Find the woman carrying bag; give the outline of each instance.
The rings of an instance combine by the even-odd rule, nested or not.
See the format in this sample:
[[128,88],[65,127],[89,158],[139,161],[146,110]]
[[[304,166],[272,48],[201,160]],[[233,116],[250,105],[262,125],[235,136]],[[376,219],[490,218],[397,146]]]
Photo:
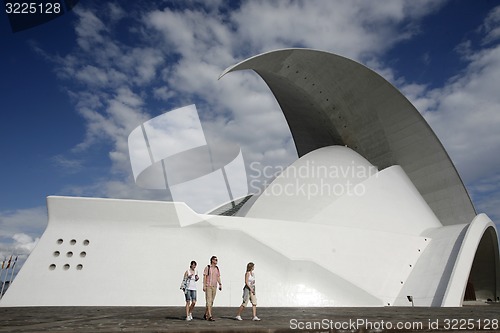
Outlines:
[[184,291],[185,295],[186,305],[186,321],[190,321],[193,319],[192,314],[197,298],[197,290],[196,283],[199,279],[198,272],[195,270],[197,265],[196,261],[191,261],[189,269],[184,273],[183,281],[182,281],[180,289]]
[[245,276],[245,285],[243,289],[243,302],[241,305],[235,318],[237,320],[242,320],[241,315],[249,300],[252,304],[253,321],[260,321],[260,318],[257,317],[256,312],[257,300],[255,292],[255,276],[253,271],[255,266],[254,263],[250,262],[247,265]]

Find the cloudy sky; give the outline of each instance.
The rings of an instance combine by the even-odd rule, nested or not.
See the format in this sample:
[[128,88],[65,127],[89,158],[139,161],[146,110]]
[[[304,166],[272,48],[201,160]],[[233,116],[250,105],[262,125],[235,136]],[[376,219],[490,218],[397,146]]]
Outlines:
[[145,190],[134,185],[126,139],[132,130],[146,120],[173,109],[195,103],[208,132],[217,133],[240,145],[246,162],[255,161],[263,165],[284,166],[297,159],[294,146],[282,114],[267,87],[258,76],[250,72],[236,72],[217,80],[224,69],[250,56],[280,48],[303,47],[324,50],[351,58],[372,68],[401,90],[425,117],[450,154],[479,212],[485,212],[495,221],[500,221],[500,6],[497,1],[422,0],[246,1],[103,1],[81,0],[73,11],[42,25],[13,34],[5,14],[0,14],[0,82],[1,106],[0,137],[0,260],[14,253],[24,260],[35,245],[47,223],[46,196],[58,195],[167,200],[166,192]]

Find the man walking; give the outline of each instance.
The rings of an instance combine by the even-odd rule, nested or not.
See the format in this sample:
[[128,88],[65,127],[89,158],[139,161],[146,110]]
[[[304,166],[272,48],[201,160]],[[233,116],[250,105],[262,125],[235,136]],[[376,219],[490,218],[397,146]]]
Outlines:
[[222,285],[220,277],[220,271],[217,265],[218,260],[216,256],[212,256],[210,260],[210,265],[204,268],[203,277],[203,291],[205,292],[206,300],[206,308],[205,312],[204,319],[211,321],[214,321],[212,314],[212,309],[214,300],[216,295],[217,283],[219,286],[219,290],[222,291]]

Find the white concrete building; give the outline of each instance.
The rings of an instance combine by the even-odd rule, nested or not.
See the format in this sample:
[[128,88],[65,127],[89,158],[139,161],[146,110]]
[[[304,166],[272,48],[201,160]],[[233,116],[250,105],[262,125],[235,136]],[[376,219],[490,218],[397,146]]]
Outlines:
[[[223,75],[237,70],[252,69],[264,79],[280,104],[291,130],[300,158],[290,166],[262,192],[232,209],[233,216],[197,214],[184,203],[88,198],[48,197],[49,222],[44,234],[2,300],[0,306],[140,305],[145,306],[184,305],[183,294],[179,290],[182,275],[191,260],[197,260],[200,274],[212,255],[218,255],[223,287],[216,297],[216,306],[238,306],[241,302],[244,270],[248,261],[256,263],[258,306],[411,306],[410,298],[415,306],[461,306],[465,298],[496,301],[499,297],[500,268],[497,231],[493,222],[484,214],[477,214],[460,178],[442,145],[419,113],[404,96],[379,75],[354,61],[326,52],[301,49],[286,49],[263,54],[249,59],[226,70]],[[199,283],[198,305],[204,304],[204,296]]]

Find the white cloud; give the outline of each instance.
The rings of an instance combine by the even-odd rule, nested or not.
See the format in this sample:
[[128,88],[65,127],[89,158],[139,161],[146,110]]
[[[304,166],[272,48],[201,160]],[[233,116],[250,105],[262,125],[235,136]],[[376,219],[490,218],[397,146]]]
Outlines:
[[77,173],[81,171],[83,167],[81,159],[72,159],[62,155],[57,155],[52,158],[52,160],[57,166],[60,171],[64,171],[66,173],[72,174]]
[[500,37],[500,6],[498,6],[492,10],[491,10],[489,14],[485,20],[483,25],[480,27],[480,31],[484,31],[485,35],[483,39],[483,43],[486,44],[497,41]]
[[176,95],[174,91],[169,89],[167,86],[162,86],[164,87],[161,87],[153,89],[153,93],[154,97],[160,100],[167,101]]
[[44,228],[47,223],[47,207],[34,207],[36,208],[31,208],[0,212],[0,236],[7,237],[11,237],[14,233],[21,232],[29,233],[30,230],[35,230],[38,232]]
[[457,168],[470,193],[478,212],[486,212],[494,220],[500,219],[499,203],[500,199],[500,187],[498,172],[500,168],[500,118],[500,96],[497,89],[500,83],[500,40],[496,38],[497,30],[500,26],[500,7],[494,8],[477,31],[483,34],[483,42],[478,48],[472,39],[465,40],[456,48],[457,54],[461,56],[465,63],[464,69],[449,80],[443,87],[430,90],[426,85],[408,84],[400,82],[404,93],[422,113],[441,141]]
[[163,63],[163,54],[158,50],[151,47],[141,48],[131,48],[127,53],[122,55],[117,59],[120,70],[126,73],[129,72],[128,78],[133,80],[137,84],[142,85],[150,82],[156,76],[158,67]]
[[93,85],[102,86],[106,86],[109,82],[107,73],[101,69],[91,65],[87,65],[80,69],[76,74],[75,78],[90,86],[95,86]]
[[494,222],[499,223],[500,221],[500,207],[499,203],[500,193],[500,174],[498,173],[492,174],[494,175],[487,176],[476,182],[470,185],[469,188],[473,201],[477,202],[476,207],[478,213],[486,212],[488,215]]
[[[497,88],[500,84],[500,45],[491,48],[478,51],[469,57],[470,61],[465,71],[455,77],[443,88],[427,92],[423,100],[418,100],[418,103],[426,107],[424,115],[439,137],[453,160],[457,165],[462,176],[467,183],[473,182],[485,176],[490,175],[500,169],[500,130],[500,115],[498,111],[500,106],[500,96]],[[435,102],[424,103],[425,99]]]
[[245,49],[245,44],[250,43],[253,50],[259,52],[294,46],[310,47],[334,52],[359,60],[363,54],[381,54],[397,41],[409,38],[418,31],[414,20],[438,9],[444,3],[440,1],[385,1],[381,2],[361,1],[248,1],[243,3],[242,7],[232,15],[238,27],[240,43],[236,44],[238,48]]
[[[47,223],[47,207],[37,207],[35,208],[21,209],[13,211],[8,211],[0,212],[0,259],[8,258],[12,254],[21,256],[21,260],[25,258],[35,246]],[[21,266],[22,262],[17,264]]]
[[12,237],[15,241],[16,242],[14,246],[14,253],[17,255],[28,255],[33,250],[37,243],[38,243],[39,239],[38,237],[34,238],[32,236],[22,233],[17,233],[12,236]]
[[77,40],[78,44],[83,50],[88,51],[92,51],[94,44],[104,44],[104,38],[102,34],[106,29],[104,23],[93,13],[89,10],[80,10],[81,7],[76,7],[75,13],[76,11],[80,17],[80,23],[75,29],[78,36]]
[[114,3],[108,3],[109,12],[109,16],[111,20],[115,22],[120,20],[125,17],[126,17],[127,14],[125,10],[118,5]]

